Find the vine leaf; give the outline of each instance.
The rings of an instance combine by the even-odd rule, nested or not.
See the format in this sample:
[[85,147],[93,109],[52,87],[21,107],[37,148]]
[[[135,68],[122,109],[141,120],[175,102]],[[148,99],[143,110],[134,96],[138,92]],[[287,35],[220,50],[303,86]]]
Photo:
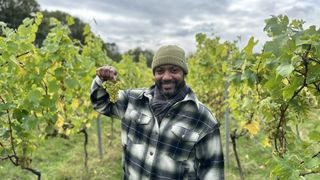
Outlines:
[[250,135],[254,136],[255,135],[259,132],[260,128],[260,125],[258,121],[252,121],[249,123],[245,124],[243,128],[249,130],[247,131],[251,134]]
[[282,75],[280,76],[287,77],[294,69],[294,67],[291,63],[285,62],[283,63],[279,66],[277,68],[277,74]]

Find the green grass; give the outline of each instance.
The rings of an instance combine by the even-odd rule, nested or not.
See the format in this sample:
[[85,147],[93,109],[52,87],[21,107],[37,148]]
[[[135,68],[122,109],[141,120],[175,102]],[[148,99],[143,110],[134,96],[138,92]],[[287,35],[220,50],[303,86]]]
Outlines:
[[[86,171],[84,164],[84,148],[83,144],[84,140],[84,134],[79,134],[73,135],[68,139],[56,137],[47,139],[39,143],[39,147],[34,155],[31,167],[41,172],[42,176],[41,180],[71,180],[75,179],[88,180],[108,180],[121,179],[122,173],[121,158],[120,125],[120,121],[116,119],[114,124],[115,130],[114,138],[112,141],[112,146],[110,146],[111,135],[110,124],[110,120],[105,117],[101,119],[102,131],[102,138],[104,150],[103,158],[100,158],[98,146],[97,130],[95,121],[92,121],[92,127],[89,128],[88,132],[89,136],[88,147],[88,170]],[[10,161],[2,161],[0,165],[0,179],[11,180],[25,180],[36,179],[36,175],[13,165]]]

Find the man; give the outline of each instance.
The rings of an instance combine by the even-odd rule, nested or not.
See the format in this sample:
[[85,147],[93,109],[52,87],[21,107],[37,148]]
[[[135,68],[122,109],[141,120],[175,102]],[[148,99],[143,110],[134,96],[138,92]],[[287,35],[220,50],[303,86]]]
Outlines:
[[97,76],[94,80],[91,89],[91,99],[94,109],[103,114],[121,119],[122,134],[124,179],[149,179],[153,180],[160,179],[172,180],[189,179],[204,179],[209,180],[220,179],[224,179],[224,163],[218,122],[206,107],[197,99],[192,91],[185,83],[185,77],[188,73],[184,50],[177,46],[173,45],[168,45],[160,48],[155,54],[152,64],[152,69],[155,81],[155,85],[148,89],[133,89],[121,91],[117,102],[113,103],[109,101],[108,94],[101,86],[102,82],[116,79],[116,70],[110,66],[105,66],[97,69]]

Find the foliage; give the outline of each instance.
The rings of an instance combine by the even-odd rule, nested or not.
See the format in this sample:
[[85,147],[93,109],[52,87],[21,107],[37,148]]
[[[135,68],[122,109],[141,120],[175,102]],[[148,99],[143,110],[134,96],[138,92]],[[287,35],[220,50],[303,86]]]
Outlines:
[[4,36],[0,37],[0,42],[1,46],[0,53],[1,78],[0,83],[1,112],[0,117],[1,147],[0,152],[1,156],[11,160],[14,164],[26,169],[31,169],[31,158],[38,145],[45,137],[59,135],[65,137],[78,132],[82,129],[88,127],[90,124],[89,120],[97,116],[93,111],[89,102],[88,91],[92,79],[91,75],[95,74],[95,67],[101,63],[105,64],[109,60],[102,48],[103,43],[92,35],[88,26],[84,28],[85,41],[85,45],[81,46],[69,37],[70,30],[68,26],[53,18],[50,21],[52,28],[43,43],[43,46],[39,48],[34,45],[36,33],[43,17],[41,13],[37,13],[33,19],[26,18],[16,31],[2,25]]
[[[258,143],[251,145],[262,153],[272,145],[274,152],[266,155],[268,160],[261,162],[258,166],[268,165],[270,178],[292,179],[320,173],[319,168],[320,161],[319,152],[319,137],[316,132],[319,132],[319,118],[314,116],[319,110],[320,76],[320,65],[319,52],[320,32],[314,25],[304,30],[303,21],[297,20],[290,22],[287,16],[279,15],[266,20],[265,30],[271,39],[264,44],[262,53],[254,54],[253,49],[258,42],[252,37],[241,51],[233,43],[227,42],[220,43],[218,37],[210,38],[203,34],[197,34],[196,39],[198,43],[196,53],[189,59],[190,75],[188,81],[196,92],[199,98],[213,109],[219,121],[223,118],[224,108],[227,104],[230,108],[234,131],[240,133],[234,137],[246,136]],[[313,124],[315,128],[307,129],[299,128],[308,126]],[[229,94],[224,93],[227,86]]]
[[[42,21],[37,30],[35,42],[33,43],[40,47],[50,31],[52,27],[50,18],[54,18],[60,21],[62,24],[67,25],[68,23],[70,31],[69,35],[76,43],[75,39],[79,41],[78,43],[85,44],[85,40],[84,29],[87,24],[78,18],[74,17],[69,14],[65,12],[59,11],[48,11],[46,10],[41,12],[43,15]],[[26,17],[32,17],[32,13],[38,12],[40,9],[40,7],[36,0],[0,0],[0,21],[5,22],[7,27],[14,29],[17,29],[18,27]],[[121,60],[121,55],[118,51],[118,46],[114,43],[103,43],[103,49],[107,51],[108,56],[113,60],[117,62]],[[0,29],[0,34],[2,32]]]
[[54,18],[50,18],[50,31],[43,42],[42,46],[38,47],[34,45],[38,28],[43,18],[42,13],[36,13],[33,19],[26,18],[17,30],[12,29],[1,23],[4,36],[0,36],[0,61],[1,75],[0,85],[1,89],[0,94],[0,119],[0,154],[1,160],[10,160],[13,164],[37,174],[40,179],[41,173],[34,168],[35,166],[32,162],[33,156],[43,140],[50,136],[60,136],[65,138],[78,133],[90,127],[90,120],[94,119],[98,116],[93,110],[89,101],[88,91],[95,73],[95,68],[107,64],[113,64],[120,69],[125,69],[130,71],[120,71],[119,74],[125,78],[130,77],[132,81],[126,81],[125,86],[130,87],[142,84],[151,80],[142,80],[137,84],[136,78],[144,79],[146,77],[142,70],[149,70],[146,65],[145,60],[142,56],[138,63],[133,63],[130,56],[125,57],[121,64],[114,62],[108,57],[103,49],[103,42],[92,33],[89,26],[84,26],[83,34],[85,38],[84,45],[79,44],[77,40],[70,37],[70,26],[74,21],[71,17],[67,17],[67,25]]
[[193,56],[189,58],[188,63],[190,73],[187,78],[188,83],[190,84],[192,89],[196,92],[198,98],[204,103],[215,109],[215,114],[218,119],[223,119],[223,113],[225,97],[226,77],[228,77],[229,70],[227,65],[238,53],[234,43],[226,42],[220,43],[220,37],[209,38],[204,34],[200,33],[196,35],[197,45],[197,51]]
[[[233,85],[244,90],[248,89],[249,93],[245,97],[249,104],[250,109],[246,108],[243,114],[247,114],[248,121],[257,121],[263,128],[261,133],[265,133],[270,142],[272,142],[274,149],[274,153],[272,157],[272,163],[268,163],[271,170],[270,177],[291,178],[295,179],[303,175],[307,172],[319,173],[319,157],[315,156],[319,147],[318,140],[315,141],[307,137],[301,138],[301,131],[308,134],[313,133],[314,130],[299,129],[303,124],[312,122],[317,124],[317,118],[312,117],[310,113],[319,111],[319,93],[320,77],[318,73],[320,69],[319,55],[317,48],[319,45],[319,30],[315,30],[314,25],[304,30],[302,21],[293,20],[291,24],[286,16],[278,16],[266,20],[266,25],[265,30],[272,39],[265,43],[262,53],[256,57],[249,51],[243,50],[242,53],[245,58],[242,64],[246,70],[238,75],[242,77],[240,83],[233,81]],[[317,162],[308,168],[303,162],[307,159]],[[309,150],[297,155],[296,150],[307,148]],[[253,42],[249,40],[248,46]],[[241,94],[242,91],[236,91]],[[286,164],[286,168],[282,165]]]
[[[268,18],[264,29],[270,38],[263,46],[263,51],[259,53],[252,52],[258,41],[251,37],[244,49],[239,49],[236,42],[220,42],[220,37],[210,37],[201,33],[196,35],[197,45],[197,51],[188,60],[190,72],[187,78],[187,82],[196,93],[198,98],[212,110],[220,123],[224,126],[223,117],[226,108],[230,107],[233,128],[232,133],[233,142],[237,141],[238,150],[234,152],[239,170],[240,160],[243,164],[244,176],[254,174],[259,178],[267,176],[271,179],[297,179],[303,177],[312,177],[319,174],[320,170],[319,134],[320,128],[319,109],[320,77],[320,31],[314,26],[304,29],[302,20],[290,20],[285,16],[280,15]],[[50,19],[51,30],[39,48],[34,45],[38,28],[43,16],[39,13],[32,19],[26,18],[16,31],[1,23],[3,35],[0,39],[0,66],[1,70],[0,79],[0,156],[1,160],[11,160],[14,164],[30,170],[34,165],[31,160],[45,137],[59,135],[67,138],[90,126],[90,120],[96,117],[89,103],[88,90],[95,73],[95,68],[107,64],[114,66],[118,73],[118,80],[123,85],[122,89],[142,87],[150,87],[153,83],[152,71],[147,66],[145,57],[140,53],[138,59],[133,58],[130,53],[124,55],[119,62],[112,61],[106,54],[103,47],[104,43],[90,32],[90,27],[86,25],[83,30],[84,44],[70,37],[70,27],[73,23],[73,19],[69,16],[65,24],[54,18]],[[230,169],[237,169],[234,164]],[[226,138],[231,135],[225,134]]]
[[[79,134],[75,134],[68,139],[60,138],[47,138],[37,144],[39,144],[37,150],[33,155],[33,165],[42,172],[41,180],[50,180],[55,179],[59,180],[65,179],[74,180],[78,179],[95,180],[112,180],[121,179],[122,172],[121,163],[121,150],[120,121],[115,121],[115,135],[113,140],[112,147],[108,145],[111,137],[110,131],[111,125],[109,117],[103,117],[101,118],[103,145],[103,158],[100,157],[98,149],[98,140],[96,130],[96,123],[92,122],[92,127],[87,131],[90,134],[88,144],[89,161],[88,165],[89,167],[87,171],[84,170],[83,163],[83,146],[81,142],[83,141],[83,136]],[[0,175],[1,179],[6,180],[18,179],[21,180],[35,180],[34,175],[27,173],[23,170],[13,167],[11,161],[2,161],[0,164]]]
[[144,56],[141,55],[138,62],[134,62],[133,58],[130,55],[126,54],[127,55],[123,55],[123,59],[119,62],[114,62],[110,65],[113,65],[117,70],[119,77],[120,81],[122,81],[123,87],[123,89],[134,88],[139,88],[143,87],[147,88],[151,86],[153,81],[153,77],[152,74],[151,69],[147,67],[146,63]]
[[85,43],[85,35],[83,34],[84,28],[87,24],[85,23],[78,18],[74,17],[73,17],[67,13],[60,11],[42,11],[43,17],[42,23],[40,25],[37,34],[35,42],[38,46],[41,46],[44,40],[52,27],[50,25],[50,18],[54,18],[58,20],[63,24],[69,24],[69,28],[70,30],[69,35],[72,39],[76,40],[75,39],[79,40],[80,43],[83,44]]

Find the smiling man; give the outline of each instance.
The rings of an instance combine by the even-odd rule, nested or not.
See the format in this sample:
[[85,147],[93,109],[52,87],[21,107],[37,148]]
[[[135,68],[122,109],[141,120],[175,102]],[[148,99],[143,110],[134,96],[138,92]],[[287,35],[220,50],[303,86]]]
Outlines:
[[90,97],[95,110],[108,116],[112,116],[121,119],[123,155],[123,179],[137,180],[144,179],[156,180],[161,179],[171,180],[198,179],[212,180],[219,179],[224,179],[224,166],[223,155],[218,122],[209,110],[197,99],[195,95],[185,82],[185,77],[188,73],[188,69],[184,50],[177,46],[173,45],[168,45],[160,48],[155,54],[152,64],[152,69],[155,81],[155,85],[147,89],[129,89],[120,92],[118,101],[114,103],[110,102],[108,93],[101,86],[103,81],[115,80],[117,74],[115,68],[110,66],[104,66],[97,69],[96,76],[92,84]]

